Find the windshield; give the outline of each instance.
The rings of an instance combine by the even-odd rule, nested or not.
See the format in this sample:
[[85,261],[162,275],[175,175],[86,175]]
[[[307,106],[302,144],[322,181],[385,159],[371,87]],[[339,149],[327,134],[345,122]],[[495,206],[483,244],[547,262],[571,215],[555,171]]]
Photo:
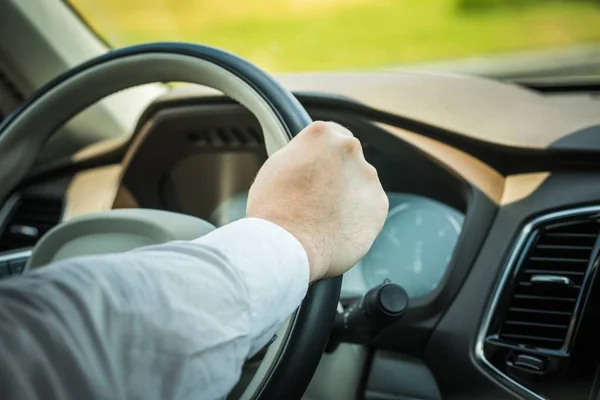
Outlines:
[[270,72],[373,70],[399,71],[405,68],[479,74],[498,77],[532,77],[594,75],[600,74],[600,3],[596,0],[275,0],[70,0],[72,4],[89,24],[113,47],[152,41],[190,41],[222,48],[246,58]]

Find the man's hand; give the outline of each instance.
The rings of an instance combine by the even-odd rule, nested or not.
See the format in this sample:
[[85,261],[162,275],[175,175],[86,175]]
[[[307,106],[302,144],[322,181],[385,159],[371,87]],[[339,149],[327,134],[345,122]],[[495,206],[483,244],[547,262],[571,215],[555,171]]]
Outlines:
[[247,211],[247,216],[265,219],[278,225],[290,232],[300,241],[308,255],[311,283],[321,278],[339,275],[348,270],[367,253],[383,226],[388,210],[388,201],[374,167],[365,160],[360,142],[343,126],[330,122],[314,122],[297,135],[287,146],[274,154],[265,162],[249,192]]

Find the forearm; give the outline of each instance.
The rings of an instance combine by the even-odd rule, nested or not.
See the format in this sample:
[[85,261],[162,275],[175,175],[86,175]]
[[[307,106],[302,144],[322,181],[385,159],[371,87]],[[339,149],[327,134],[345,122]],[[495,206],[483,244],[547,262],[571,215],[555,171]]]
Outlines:
[[308,263],[302,247],[289,233],[264,221],[243,220],[216,231],[194,242],[176,242],[117,255],[85,257],[64,262],[0,286],[0,333],[3,347],[1,351],[11,361],[0,367],[0,376],[11,378],[1,384],[1,399],[26,398],[27,393],[17,390],[29,390],[31,398],[44,397],[87,398],[110,393],[110,398],[222,398],[237,381],[242,364],[247,356],[262,347],[288,315],[299,305],[308,285]]

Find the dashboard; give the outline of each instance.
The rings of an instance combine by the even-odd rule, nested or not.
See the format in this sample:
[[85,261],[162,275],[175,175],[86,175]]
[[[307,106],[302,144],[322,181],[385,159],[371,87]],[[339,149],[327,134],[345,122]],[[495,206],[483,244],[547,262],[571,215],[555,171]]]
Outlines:
[[[470,77],[413,73],[366,74],[297,74],[277,77],[296,95],[314,119],[333,120],[350,128],[363,145],[366,159],[376,167],[390,204],[388,219],[368,254],[343,278],[342,301],[351,301],[387,279],[404,287],[410,297],[410,306],[402,319],[362,347],[342,346],[325,354],[305,399],[369,399],[461,400],[468,398],[597,400],[600,357],[597,321],[599,307],[597,267],[600,251],[600,113],[599,89],[528,88],[515,84]],[[199,216],[219,227],[244,216],[248,188],[266,157],[261,129],[254,117],[238,104],[209,89],[184,85],[157,99],[147,108],[131,138],[95,145],[67,159],[39,165],[0,208],[0,277],[15,276],[40,236],[58,223],[81,215],[118,208],[156,208]],[[333,379],[344,382],[343,388],[330,386]]]

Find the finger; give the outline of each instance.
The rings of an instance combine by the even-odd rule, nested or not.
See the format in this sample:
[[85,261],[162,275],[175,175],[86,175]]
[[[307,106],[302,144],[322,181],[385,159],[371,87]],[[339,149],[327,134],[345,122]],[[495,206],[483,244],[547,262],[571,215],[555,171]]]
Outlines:
[[352,137],[343,136],[336,144],[346,158],[352,161],[352,163],[359,171],[365,168],[367,163],[365,159],[363,150],[362,145],[359,139]]
[[359,139],[355,138],[354,134],[348,129],[342,125],[332,121],[327,123],[338,133],[344,136],[343,141],[348,154],[352,154],[358,160],[366,163],[364,156],[364,152],[362,146],[362,144]]
[[343,135],[343,136],[354,137],[353,133],[348,129],[342,125],[332,121],[328,122],[328,123],[331,127],[334,130],[339,133]]
[[363,170],[365,174],[366,177],[371,180],[379,181],[378,173],[376,168],[365,160],[363,164]]

